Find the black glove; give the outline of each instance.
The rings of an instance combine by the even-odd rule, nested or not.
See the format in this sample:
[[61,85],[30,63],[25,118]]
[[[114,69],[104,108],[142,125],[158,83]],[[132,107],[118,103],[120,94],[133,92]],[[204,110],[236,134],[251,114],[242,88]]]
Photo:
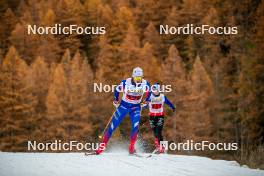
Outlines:
[[176,112],[176,108],[174,108],[172,109],[174,113]]

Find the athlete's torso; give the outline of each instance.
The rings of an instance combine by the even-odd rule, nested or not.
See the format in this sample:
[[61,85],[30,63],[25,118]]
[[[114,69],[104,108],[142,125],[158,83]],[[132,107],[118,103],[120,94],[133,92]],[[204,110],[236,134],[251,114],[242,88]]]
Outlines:
[[142,83],[136,85],[133,83],[132,82],[132,78],[127,78],[124,84],[124,90],[122,98],[122,101],[124,101],[131,104],[140,104],[144,93],[146,92],[148,88],[148,84],[146,80],[144,79],[142,79]]
[[165,95],[161,93],[160,92],[159,96],[156,96],[152,94],[150,95],[149,110],[149,115],[152,116],[159,116],[164,115],[163,104],[164,106],[165,99]]

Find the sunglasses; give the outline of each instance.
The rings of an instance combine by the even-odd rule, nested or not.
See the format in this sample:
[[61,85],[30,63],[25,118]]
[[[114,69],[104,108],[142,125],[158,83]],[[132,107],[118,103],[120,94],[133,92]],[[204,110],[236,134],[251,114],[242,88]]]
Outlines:
[[142,80],[142,77],[138,76],[139,77],[133,77],[134,81],[138,82]]

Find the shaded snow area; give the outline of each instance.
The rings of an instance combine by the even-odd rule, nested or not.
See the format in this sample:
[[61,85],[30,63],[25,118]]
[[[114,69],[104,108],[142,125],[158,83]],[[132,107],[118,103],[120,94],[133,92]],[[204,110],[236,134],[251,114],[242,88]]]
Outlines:
[[[264,176],[264,171],[240,167],[239,164],[234,161],[214,160],[204,157],[175,155],[164,154],[160,155],[154,155],[150,158],[131,156],[126,153],[104,153],[101,155],[94,155],[86,156],[82,153],[16,153],[0,152],[0,175],[3,176],[106,176],[166,176]],[[149,154],[141,154],[146,156]]]

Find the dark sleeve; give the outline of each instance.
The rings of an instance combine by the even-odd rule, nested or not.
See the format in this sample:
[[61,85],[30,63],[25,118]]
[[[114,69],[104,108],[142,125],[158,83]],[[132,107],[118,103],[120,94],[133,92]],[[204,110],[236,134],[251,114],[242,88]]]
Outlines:
[[171,109],[175,109],[174,105],[170,102],[168,98],[165,96],[165,104],[167,104]]
[[124,90],[125,85],[125,81],[127,80],[122,80],[121,82],[116,88],[114,92],[114,101],[119,101],[119,96],[120,92]]

